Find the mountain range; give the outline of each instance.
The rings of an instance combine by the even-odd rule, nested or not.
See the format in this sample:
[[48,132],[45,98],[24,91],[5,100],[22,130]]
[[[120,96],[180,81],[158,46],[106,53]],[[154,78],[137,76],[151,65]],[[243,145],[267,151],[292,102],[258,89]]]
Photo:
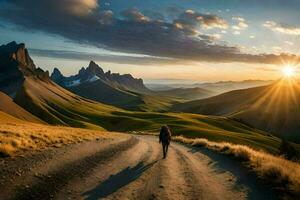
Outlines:
[[81,96],[98,102],[107,104],[130,110],[149,111],[167,111],[171,105],[183,101],[199,99],[209,97],[214,95],[214,92],[199,88],[180,88],[164,91],[152,91],[145,86],[142,79],[138,79],[129,74],[122,75],[118,73],[104,72],[100,66],[93,61],[92,60],[86,68],[81,68],[77,74],[67,77],[62,74],[58,68],[54,69],[51,75],[51,79],[57,84],[74,93]]
[[130,74],[121,75],[117,73],[112,73],[109,71],[105,73],[100,66],[95,63],[96,62],[91,61],[87,68],[81,68],[77,74],[69,77],[65,77],[59,70],[60,69],[55,68],[51,75],[51,79],[59,85],[71,91],[76,94],[99,102],[124,108],[129,109],[137,109],[138,105],[143,104],[143,100],[140,94],[145,94],[150,92],[150,90],[144,86],[142,79],[137,79],[133,78]]
[[214,96],[217,94],[213,91],[209,90],[198,87],[193,87],[195,88],[177,88],[160,91],[155,91],[155,93],[164,96],[168,96],[176,98],[179,98],[185,101],[192,100],[202,99],[207,98],[213,96]]
[[137,79],[133,77],[129,74],[120,75],[119,73],[110,73],[112,71],[104,72],[102,68],[93,61],[91,61],[88,66],[89,67],[84,68],[84,67],[79,70],[78,74],[68,77],[63,76],[59,69],[55,68],[51,76],[51,79],[60,85],[64,87],[73,88],[78,86],[84,84],[95,82],[100,82],[102,83],[123,91],[128,91],[142,93],[146,93],[151,92],[144,84],[142,79]]
[[178,88],[186,89],[193,88],[199,88],[207,90],[213,92],[215,95],[227,92],[234,90],[245,89],[255,87],[268,85],[275,81],[271,80],[244,80],[242,81],[223,81],[215,82],[209,83],[211,82],[203,83],[183,84],[176,83],[168,84],[153,84],[155,83],[150,84],[146,84],[149,88],[155,91],[163,91],[170,90]]
[[[148,108],[152,107],[150,112],[131,111],[105,104],[82,97],[62,87],[51,80],[48,72],[36,67],[29,55],[24,44],[18,44],[14,42],[1,46],[0,57],[0,78],[1,86],[0,91],[6,94],[1,95],[0,117],[14,116],[21,119],[33,122],[101,130],[118,131],[124,132],[133,131],[157,132],[162,124],[167,124],[174,130],[174,134],[182,134],[188,137],[204,137],[216,141],[225,141],[249,145],[254,148],[261,149],[274,153],[279,152],[280,139],[269,134],[246,125],[226,117],[210,116],[199,115],[184,113],[154,112],[153,110],[160,106],[168,106],[163,100],[167,98],[162,95],[153,96],[146,94],[142,97]],[[5,78],[8,74],[10,79]],[[171,101],[175,97],[170,97]]]

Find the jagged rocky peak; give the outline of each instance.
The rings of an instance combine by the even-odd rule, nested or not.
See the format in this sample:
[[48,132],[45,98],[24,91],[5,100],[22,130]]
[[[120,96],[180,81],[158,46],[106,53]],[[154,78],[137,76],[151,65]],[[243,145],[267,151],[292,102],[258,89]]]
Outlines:
[[57,79],[63,77],[63,75],[59,69],[55,67],[51,75],[51,79]]
[[93,61],[90,61],[89,65],[86,69],[86,71],[87,71],[92,74],[99,76],[102,76],[104,73],[103,69],[97,64]]
[[143,83],[143,80],[134,78],[131,74],[126,74],[122,75],[118,73],[112,73],[110,70],[106,72],[104,72],[102,68],[97,64],[93,61],[90,61],[90,62],[87,68],[82,67],[77,74],[67,77],[63,76],[59,71],[60,70],[54,69],[54,70],[51,76],[52,80],[54,81],[61,86],[69,88],[69,87],[73,87],[77,86],[81,84],[86,84],[94,82],[99,80],[103,83],[110,85],[110,86],[128,90],[137,91],[143,91],[141,92],[148,91],[148,90]]
[[85,68],[83,67],[79,70],[78,75],[84,75],[85,73]]
[[111,77],[111,73],[112,74],[110,70],[109,69],[106,73],[105,71],[105,75],[109,77],[110,75]]
[[0,46],[0,91],[5,93],[12,97],[14,97],[19,88],[21,87],[26,77],[35,77],[41,80],[46,81],[50,80],[49,77],[49,73],[45,72],[41,69],[36,67],[27,50],[24,43],[18,44],[14,41],[7,44]]
[[4,45],[0,46],[0,57],[3,59],[7,60],[7,62],[11,61],[9,62],[17,61],[18,66],[20,70],[24,70],[22,71],[28,73],[28,71],[32,71],[32,72],[36,69],[35,65],[33,61],[30,57],[27,49],[26,48],[24,43],[22,43],[18,44],[14,41]]
[[1,57],[0,68],[3,69],[7,69],[4,71],[14,71],[18,70],[21,71],[24,76],[33,76],[42,77],[43,79],[48,78],[49,78],[49,72],[45,72],[41,69],[36,67],[27,50],[24,43],[22,43],[18,44],[14,41],[4,45],[0,46],[0,59]]

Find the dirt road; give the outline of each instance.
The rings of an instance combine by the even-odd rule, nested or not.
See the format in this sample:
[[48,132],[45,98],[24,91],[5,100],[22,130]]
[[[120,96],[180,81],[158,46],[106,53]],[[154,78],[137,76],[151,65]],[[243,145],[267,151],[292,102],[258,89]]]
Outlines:
[[162,160],[161,147],[156,137],[150,136],[124,136],[124,138],[102,141],[93,141],[40,152],[22,158],[0,160],[0,199],[86,199],[90,200],[103,199],[180,199],[235,199],[276,199],[277,195],[271,190],[258,181],[253,174],[248,172],[240,163],[224,156],[202,148],[191,148],[175,143],[171,144],[167,158]]

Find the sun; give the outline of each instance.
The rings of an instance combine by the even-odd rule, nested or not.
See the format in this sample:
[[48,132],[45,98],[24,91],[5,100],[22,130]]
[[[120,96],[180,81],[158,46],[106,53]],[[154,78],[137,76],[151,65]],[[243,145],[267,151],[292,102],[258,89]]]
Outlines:
[[286,77],[291,77],[295,75],[295,69],[291,66],[285,66],[282,70],[282,74]]

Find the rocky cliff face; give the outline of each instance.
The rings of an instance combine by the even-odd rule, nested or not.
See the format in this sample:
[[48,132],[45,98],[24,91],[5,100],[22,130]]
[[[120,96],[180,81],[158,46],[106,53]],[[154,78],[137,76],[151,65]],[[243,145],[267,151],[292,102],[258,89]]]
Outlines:
[[133,77],[129,74],[120,75],[119,73],[112,73],[109,71],[105,73],[102,68],[93,61],[92,60],[87,68],[81,68],[77,74],[69,77],[65,77],[56,67],[51,75],[51,79],[55,82],[64,87],[75,87],[81,84],[85,84],[94,82],[99,80],[106,84],[119,89],[131,91],[135,92],[146,93],[150,91],[145,86],[142,79],[137,79]]
[[22,85],[25,78],[29,76],[34,76],[45,81],[49,80],[49,73],[45,72],[41,69],[36,67],[34,63],[30,57],[28,51],[23,43],[19,44],[13,41],[5,45],[0,46],[0,91],[2,91],[8,95],[14,97],[19,89]]

